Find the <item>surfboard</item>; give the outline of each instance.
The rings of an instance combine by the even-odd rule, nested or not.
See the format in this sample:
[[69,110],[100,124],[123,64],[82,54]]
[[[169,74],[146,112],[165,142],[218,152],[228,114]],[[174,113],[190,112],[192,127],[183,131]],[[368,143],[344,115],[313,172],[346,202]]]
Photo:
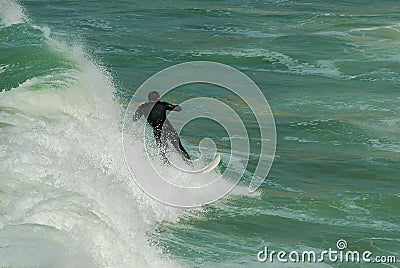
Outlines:
[[212,162],[211,162],[205,167],[199,170],[194,170],[196,171],[190,170],[185,170],[180,168],[176,166],[172,163],[171,163],[174,167],[183,172],[191,174],[205,173],[209,172],[218,166],[221,160],[221,158],[219,154],[218,153]]
[[218,166],[220,162],[221,158],[219,154],[217,154],[215,158],[208,166],[203,169],[202,173],[206,173],[209,172]]

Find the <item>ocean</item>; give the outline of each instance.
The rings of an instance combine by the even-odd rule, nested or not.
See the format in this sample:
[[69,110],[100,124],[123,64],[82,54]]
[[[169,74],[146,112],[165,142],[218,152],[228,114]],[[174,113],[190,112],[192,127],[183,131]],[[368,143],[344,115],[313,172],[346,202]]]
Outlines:
[[[276,0],[256,1],[192,1],[184,0],[152,1],[72,1],[28,1],[0,0],[0,267],[317,267],[400,267],[400,2],[395,0],[305,1]],[[221,174],[231,162],[241,178],[235,190],[217,201],[194,208],[180,208],[163,204],[142,191],[131,175],[146,180],[152,177],[144,170],[138,170],[148,161],[143,150],[130,149],[134,157],[133,169],[129,170],[125,161],[121,135],[124,123],[135,132],[143,129],[144,123],[124,122],[125,111],[136,90],[151,76],[168,67],[191,61],[217,62],[237,69],[253,80],[269,103],[276,125],[276,153],[270,172],[256,192],[250,194],[247,188],[258,163],[262,141],[255,117],[238,96],[227,90],[201,83],[179,86],[162,99],[172,103],[182,103],[192,98],[205,97],[222,101],[238,113],[249,135],[231,137],[220,123],[205,118],[192,121],[183,128],[180,136],[190,155],[200,157],[198,143],[205,138],[212,139],[222,158],[221,165],[212,174]],[[369,251],[375,256],[398,258],[396,263],[348,262],[327,259],[323,262],[259,261],[259,252],[266,248],[278,252],[339,250],[339,241],[345,242],[345,249],[362,252]],[[182,114],[212,111],[213,105],[183,106]],[[231,153],[236,156],[229,162],[231,145],[236,138],[249,142],[249,153],[239,147]],[[143,141],[127,134],[128,141],[142,146]],[[249,90],[248,94],[261,106],[265,103]],[[182,181],[203,177],[175,175]],[[164,172],[176,174],[172,166],[163,166]],[[232,183],[229,176],[224,176],[225,183]]]

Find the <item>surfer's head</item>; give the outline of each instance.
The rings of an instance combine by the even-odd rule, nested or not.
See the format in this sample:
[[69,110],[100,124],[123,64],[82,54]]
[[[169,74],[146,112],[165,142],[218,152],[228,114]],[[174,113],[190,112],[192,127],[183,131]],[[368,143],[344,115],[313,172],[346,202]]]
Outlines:
[[149,92],[148,96],[148,100],[151,102],[154,102],[159,100],[160,98],[160,94],[156,91],[153,91]]

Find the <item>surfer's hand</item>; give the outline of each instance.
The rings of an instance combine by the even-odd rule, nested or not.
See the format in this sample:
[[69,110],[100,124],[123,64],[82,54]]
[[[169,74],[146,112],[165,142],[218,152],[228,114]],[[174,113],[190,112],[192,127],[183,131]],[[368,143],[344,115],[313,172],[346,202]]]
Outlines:
[[145,104],[147,102],[144,101],[140,103],[139,106],[141,106]]

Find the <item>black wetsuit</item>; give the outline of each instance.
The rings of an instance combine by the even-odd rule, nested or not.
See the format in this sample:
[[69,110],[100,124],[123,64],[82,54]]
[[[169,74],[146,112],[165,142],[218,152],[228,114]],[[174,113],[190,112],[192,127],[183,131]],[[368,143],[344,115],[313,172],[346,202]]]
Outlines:
[[144,116],[149,124],[153,129],[153,133],[156,140],[157,145],[161,151],[161,155],[165,161],[167,159],[165,156],[165,152],[167,145],[168,139],[180,154],[181,154],[185,161],[190,163],[190,157],[182,145],[178,135],[172,125],[167,118],[166,112],[167,110],[174,111],[180,111],[183,109],[177,105],[170,104],[166,102],[156,101],[158,102],[147,102],[139,106],[135,113],[133,117],[133,121],[137,121],[141,116]]

